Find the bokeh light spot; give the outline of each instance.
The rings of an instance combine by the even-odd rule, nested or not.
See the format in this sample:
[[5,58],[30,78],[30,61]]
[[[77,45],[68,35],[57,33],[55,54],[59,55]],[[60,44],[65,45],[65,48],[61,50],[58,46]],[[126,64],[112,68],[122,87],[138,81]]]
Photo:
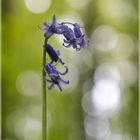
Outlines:
[[26,71],[22,73],[17,77],[16,83],[16,87],[19,93],[20,93],[25,96],[35,96],[39,95],[39,94],[41,91],[41,78],[40,76],[37,72],[33,71]]
[[18,137],[24,140],[30,140],[28,139],[32,140],[36,140],[38,139],[41,132],[41,122],[38,120],[34,118],[27,116],[24,115],[23,117],[18,119],[15,126],[15,132]]
[[130,0],[123,1],[121,0],[103,0],[105,1],[99,0],[98,2],[98,6],[99,10],[103,16],[104,15],[107,19],[108,17],[114,21],[112,22],[118,22],[124,24],[128,24],[129,21],[129,23],[134,19],[136,19],[136,11]]
[[117,33],[113,27],[107,25],[103,25],[101,26],[100,26],[93,32],[92,37],[92,41],[91,45],[92,43],[94,48],[95,47],[97,50],[101,51],[105,51],[105,52],[110,50],[114,48],[114,46],[115,48],[118,40],[118,36]]
[[121,80],[121,84],[125,85],[123,86],[128,86],[132,85],[137,81],[138,77],[136,76],[138,76],[138,72],[136,64],[132,62],[128,61],[122,61],[118,64],[119,66],[122,79]]
[[84,8],[85,7],[89,4],[90,0],[67,0],[68,4],[73,8],[78,9]]
[[79,74],[77,68],[72,65],[69,65],[69,74],[65,76],[65,79],[69,79],[70,82],[68,86],[64,86],[64,90],[67,90],[68,93],[74,91],[72,90],[76,89],[77,85],[78,87],[79,79]]
[[61,17],[57,20],[61,22],[65,21],[73,23],[75,23],[75,22],[80,24],[80,26],[83,26],[84,23],[83,22],[80,15],[78,13],[71,11],[67,11],[69,12],[65,12],[62,16],[61,14]]
[[27,9],[33,13],[37,14],[42,13],[46,11],[47,11],[51,4],[51,0],[25,0],[25,2]]
[[91,92],[86,92],[88,93],[85,93],[82,99],[82,107],[85,113],[88,113],[86,114],[90,115],[94,116],[94,108],[91,98]]
[[109,122],[108,121],[106,118],[96,117],[86,116],[85,120],[84,121],[86,134],[92,138],[100,138],[104,139],[108,137],[110,134]]
[[118,37],[117,47],[114,49],[113,48],[112,56],[119,60],[128,58],[128,57],[132,56],[133,53],[136,48],[135,45],[135,43],[132,37],[127,34],[119,34]]
[[103,79],[98,81],[95,83],[95,85],[92,90],[92,100],[95,107],[97,109],[101,111],[112,111],[117,108],[120,100],[120,89],[117,83],[111,80],[107,79]]
[[15,112],[11,112],[10,115],[9,113],[6,119],[6,128],[8,133],[10,134],[14,134],[14,129],[13,129],[15,126],[16,125],[15,122],[16,121],[23,116],[23,112],[19,111],[13,111]]
[[119,83],[121,78],[120,77],[120,72],[116,65],[111,64],[107,63],[102,63],[104,64],[99,65],[96,70],[95,73],[94,80],[97,81],[103,79],[110,79],[114,81]]

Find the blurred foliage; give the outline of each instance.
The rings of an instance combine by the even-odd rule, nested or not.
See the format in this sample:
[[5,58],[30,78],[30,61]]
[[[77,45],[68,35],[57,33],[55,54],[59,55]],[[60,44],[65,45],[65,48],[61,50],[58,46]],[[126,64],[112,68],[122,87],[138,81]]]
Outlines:
[[[94,84],[93,77],[99,65],[103,63],[112,63],[117,66],[124,61],[132,62],[137,70],[138,68],[138,0],[106,0],[105,1],[99,0],[96,1],[92,0],[88,0],[86,5],[80,8],[76,8],[72,6],[70,0],[52,0],[49,9],[45,12],[38,14],[33,13],[27,9],[24,0],[20,1],[3,0],[2,3],[2,140],[41,140],[41,99],[42,95],[41,90],[42,51],[42,47],[44,39],[43,32],[38,29],[38,25],[42,26],[43,21],[50,21],[53,14],[55,14],[58,20],[65,18],[65,15],[68,19],[73,18],[77,20],[75,22],[81,21],[84,26],[85,33],[90,40],[91,44],[88,48],[80,52],[68,51],[61,46],[62,56],[70,68],[70,73],[68,77],[73,77],[70,82],[72,88],[64,87],[64,91],[61,95],[57,89],[48,92],[47,98],[48,112],[47,116],[48,136],[48,140],[102,140],[97,137],[89,137],[86,130],[85,119],[88,115],[82,107],[83,96],[92,89]],[[126,84],[128,79],[129,74],[127,75],[125,81],[122,77],[120,85],[121,89],[121,108],[108,118],[111,135],[107,140],[116,140],[114,133],[116,133],[122,136],[128,135],[127,140],[138,140],[138,83],[136,71],[133,75],[136,75],[136,79],[132,84],[128,85]],[[120,34],[124,34],[133,40],[133,51],[129,57],[122,59],[121,53],[116,57],[115,56],[116,51],[111,50],[104,52],[93,47],[98,43],[94,39],[93,32],[101,26],[106,25],[115,29],[117,35]],[[117,2],[120,4],[114,11],[110,12],[107,7],[107,4]],[[61,45],[54,36],[50,41],[57,48]],[[128,5],[128,11],[120,7],[121,3],[124,7]],[[78,0],[80,5],[83,1]],[[129,52],[126,48],[126,55]],[[99,126],[92,126],[95,129]],[[32,92],[31,94],[27,94],[26,92]],[[120,136],[118,140],[123,140]],[[129,13],[129,8],[131,9]]]

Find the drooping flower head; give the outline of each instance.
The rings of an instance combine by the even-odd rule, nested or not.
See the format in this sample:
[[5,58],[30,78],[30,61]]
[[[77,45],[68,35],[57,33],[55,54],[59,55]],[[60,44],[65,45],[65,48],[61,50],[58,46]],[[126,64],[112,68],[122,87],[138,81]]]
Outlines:
[[62,25],[61,30],[62,28],[63,34],[64,38],[65,37],[64,41],[63,46],[68,47],[78,48],[77,47],[76,40],[73,30],[66,25]]
[[63,36],[65,37],[64,41],[63,46],[68,47],[72,47],[78,51],[82,48],[87,47],[89,43],[89,41],[87,40],[85,40],[84,33],[83,35],[80,29],[81,27],[80,28],[79,24],[75,23],[76,24],[69,23],[73,25],[73,30],[63,23],[61,27],[61,28],[63,32]]
[[62,32],[59,24],[57,24],[55,14],[52,18],[52,23],[51,24],[47,22],[45,22],[43,23],[45,27],[41,28],[41,30],[45,30],[46,31],[44,35],[47,39],[48,38],[51,37],[54,33],[59,34],[63,33]]
[[50,80],[45,77],[44,76],[44,80],[48,81],[48,82],[52,84],[48,87],[49,90],[53,89],[54,85],[55,85],[60,89],[58,90],[62,91],[61,83],[68,84],[69,84],[69,80],[63,80],[60,75],[64,75],[67,74],[68,70],[68,69],[69,68],[65,67],[66,68],[65,72],[62,73],[57,70],[56,69],[53,65],[49,64],[44,67],[44,71],[48,73],[48,75],[50,78]]
[[63,66],[64,64],[64,63],[60,57],[59,58],[60,52],[61,51],[57,50],[55,51],[51,45],[50,44],[46,44],[45,48],[47,53],[48,53],[49,56],[51,60],[50,64],[52,64],[54,62],[60,62]]
[[78,38],[82,36],[83,36],[83,35],[80,29],[81,28],[78,23],[74,23],[76,24],[73,24],[74,28],[75,37]]
[[69,41],[75,39],[74,35],[73,30],[66,25],[62,25],[61,27],[63,34],[64,37]]
[[83,35],[80,29],[81,28],[78,23],[74,23],[76,24],[73,24],[74,28],[74,32],[77,42],[77,43],[80,47],[81,48],[87,47],[89,44],[89,40],[86,40],[84,36],[84,33]]

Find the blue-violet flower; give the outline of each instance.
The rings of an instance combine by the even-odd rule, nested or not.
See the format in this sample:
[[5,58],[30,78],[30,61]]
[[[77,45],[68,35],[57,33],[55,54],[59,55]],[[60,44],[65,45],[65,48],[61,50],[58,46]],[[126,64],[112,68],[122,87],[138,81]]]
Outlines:
[[45,48],[47,53],[48,53],[49,56],[51,60],[50,64],[52,64],[54,62],[60,62],[63,66],[64,64],[64,63],[60,57],[59,58],[60,52],[61,51],[57,50],[55,51],[51,45],[50,44],[46,44]]
[[71,46],[78,51],[82,48],[86,47],[87,45],[88,47],[89,41],[85,40],[84,36],[81,31],[80,28],[81,28],[77,23],[73,24],[71,23],[74,27],[74,33],[73,30],[66,25],[62,25],[61,28],[63,32],[63,36],[65,37],[64,41],[63,46],[67,47],[71,47]]
[[[73,30],[66,25],[62,25],[61,27],[63,32],[63,36],[65,37],[64,41],[63,46],[67,47],[71,47],[71,46],[76,49],[78,49],[78,48],[75,36]],[[67,45],[66,46],[66,44],[67,44]]]
[[85,40],[84,36],[81,31],[80,28],[81,28],[78,23],[74,23],[76,24],[73,24],[74,28],[74,32],[77,42],[77,43],[80,47],[81,48],[87,47],[89,44],[89,40]]
[[45,34],[43,35],[47,38],[51,37],[54,33],[58,34],[62,34],[62,31],[60,27],[62,26],[56,23],[56,19],[55,14],[52,18],[52,23],[51,24],[47,22],[45,22],[43,23],[45,27],[41,28],[41,30],[46,30]]
[[68,69],[65,65],[65,70],[66,68],[65,72],[62,73],[57,70],[56,69],[53,65],[49,64],[44,67],[44,71],[48,73],[48,75],[50,78],[51,79],[47,79],[45,76],[44,79],[45,80],[47,81],[52,84],[48,87],[49,90],[53,89],[54,85],[55,85],[60,89],[58,90],[62,91],[62,88],[60,82],[61,84],[61,82],[65,84],[69,84],[69,80],[63,80],[60,76],[60,75],[64,75],[67,74],[68,70]]

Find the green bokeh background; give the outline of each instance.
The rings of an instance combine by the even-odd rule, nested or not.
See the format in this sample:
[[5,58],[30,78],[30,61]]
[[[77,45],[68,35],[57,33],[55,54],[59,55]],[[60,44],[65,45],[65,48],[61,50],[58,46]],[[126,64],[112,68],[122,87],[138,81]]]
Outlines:
[[[47,116],[48,136],[48,140],[100,140],[96,137],[89,137],[85,130],[84,120],[87,115],[82,107],[82,99],[86,91],[90,91],[94,83],[93,80],[94,73],[99,64],[107,62],[110,62],[116,65],[122,61],[120,56],[118,54],[117,58],[113,58],[115,50],[113,50],[106,52],[101,52],[93,48],[94,44],[92,46],[92,34],[100,25],[108,25],[114,28],[118,34],[121,33],[127,34],[132,40],[133,38],[134,46],[133,51],[129,57],[125,58],[128,62],[132,62],[137,70],[138,66],[138,4],[138,0],[107,0],[103,1],[99,0],[89,0],[88,4],[80,8],[76,8],[70,5],[68,1],[64,0],[61,1],[57,0],[52,0],[49,9],[43,13],[37,14],[33,13],[27,9],[24,0],[3,0],[2,3],[2,140],[41,140],[41,111],[42,95],[40,85],[41,80],[42,60],[42,46],[44,41],[43,32],[38,29],[38,25],[42,26],[43,21],[51,21],[52,16],[54,13],[59,21],[63,16],[63,15],[71,12],[75,14],[79,15],[85,28],[84,28],[86,36],[90,39],[91,43],[89,47],[85,49],[86,53],[83,50],[77,54],[73,51],[69,52],[74,54],[74,59],[71,54],[67,55],[67,49],[62,48],[54,36],[50,41],[58,50],[59,47],[62,52],[62,57],[71,67],[74,62],[75,57],[77,62],[73,67],[77,67],[78,73],[73,81],[78,78],[78,84],[71,90],[66,88],[62,94],[55,88],[53,91],[47,91],[47,104],[48,112]],[[120,109],[113,114],[109,119],[109,123],[111,136],[107,138],[113,140],[125,140],[126,134],[127,136],[126,140],[138,140],[138,81],[137,79],[130,85],[121,85],[121,104],[123,104]],[[130,8],[132,5],[134,10],[130,11],[130,19],[129,16],[123,19],[112,17],[113,14],[107,15],[105,10],[109,2],[113,3],[118,2],[123,2],[124,5],[129,3]],[[32,92],[38,90],[37,94],[25,95],[20,93],[17,86],[21,84],[17,84],[19,77],[23,74],[28,74],[25,72],[29,72],[28,75],[35,76],[38,78],[30,85],[25,84],[25,88],[27,87]],[[114,9],[114,11],[121,13],[125,12],[125,9],[119,8],[121,9]],[[30,78],[26,75],[27,80],[33,81]],[[119,134],[119,139],[117,139],[115,133]],[[89,51],[91,54],[90,58],[88,55]],[[84,90],[86,80],[88,81]],[[127,53],[127,49],[122,54]],[[83,56],[86,60],[81,60]],[[122,77],[121,81],[125,83]],[[30,84],[30,81],[27,81],[27,84]],[[79,21],[78,17],[75,22]],[[72,75],[72,71],[70,68],[70,72]],[[135,75],[138,72],[134,71]],[[94,61],[91,63],[90,59]],[[71,18],[68,15],[67,18]],[[94,126],[95,129],[98,126]],[[82,3],[82,1],[77,0]],[[101,129],[101,134],[103,133]]]

